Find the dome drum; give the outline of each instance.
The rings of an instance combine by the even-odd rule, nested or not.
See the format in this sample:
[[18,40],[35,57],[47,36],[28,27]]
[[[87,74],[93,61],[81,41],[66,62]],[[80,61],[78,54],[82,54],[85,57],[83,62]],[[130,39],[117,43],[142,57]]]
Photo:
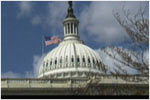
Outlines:
[[73,35],[74,34],[69,34],[65,36],[64,40],[74,40],[72,39],[76,40],[79,40],[79,36]]
[[94,77],[95,75],[95,77],[103,74],[94,69],[92,70],[93,69],[89,70],[88,68],[85,69],[84,67],[81,71],[81,68],[77,69],[80,71],[73,70],[75,69],[73,67],[71,71],[71,69],[67,70],[68,69],[62,69],[67,71],[61,71],[63,70],[58,71],[57,69],[57,73],[55,70],[52,74],[52,70],[51,73],[45,72],[47,73],[41,74],[42,75],[38,77],[41,78],[41,77],[48,78],[64,78],[62,79],[67,78],[80,78],[78,77],[82,78],[86,77],[84,78],[90,77]]

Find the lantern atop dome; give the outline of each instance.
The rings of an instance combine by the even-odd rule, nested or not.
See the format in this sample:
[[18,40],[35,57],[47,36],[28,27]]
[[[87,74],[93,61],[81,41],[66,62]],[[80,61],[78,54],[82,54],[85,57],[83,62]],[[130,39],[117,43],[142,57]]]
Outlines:
[[72,5],[72,1],[69,1],[68,4],[69,4],[68,13],[63,23],[64,25],[64,40],[69,40],[67,39],[72,40],[72,39],[75,40],[79,40],[78,30],[78,26],[79,22],[76,18],[73,11]]

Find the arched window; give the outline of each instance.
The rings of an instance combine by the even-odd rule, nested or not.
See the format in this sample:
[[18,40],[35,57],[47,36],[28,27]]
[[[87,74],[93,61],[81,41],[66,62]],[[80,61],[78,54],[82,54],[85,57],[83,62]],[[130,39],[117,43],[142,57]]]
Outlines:
[[52,61],[50,61],[50,65],[52,65]]
[[85,58],[83,56],[83,61],[85,64]]
[[45,66],[45,62],[43,62],[43,66]]
[[62,63],[62,58],[60,58],[60,63]]
[[55,61],[55,66],[57,63],[57,58]]
[[66,56],[66,63],[68,60],[68,56]]
[[80,62],[79,57],[77,57],[77,62]]
[[97,66],[99,66],[99,63],[97,59]]
[[48,61],[46,64],[46,67],[48,67]]
[[74,62],[73,56],[71,59],[72,62]]
[[88,63],[90,63],[90,58],[88,58]]
[[93,64],[95,64],[95,61],[93,57]]

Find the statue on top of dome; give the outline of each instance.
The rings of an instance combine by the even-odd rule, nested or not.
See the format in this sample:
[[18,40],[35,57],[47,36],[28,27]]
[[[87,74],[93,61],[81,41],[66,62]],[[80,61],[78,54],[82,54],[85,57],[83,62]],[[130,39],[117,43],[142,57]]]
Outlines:
[[69,1],[68,4],[69,4],[69,8],[72,8],[72,1]]
[[68,1],[69,6],[68,11],[68,13],[66,17],[67,19],[69,17],[76,18],[74,15],[72,5],[72,1]]

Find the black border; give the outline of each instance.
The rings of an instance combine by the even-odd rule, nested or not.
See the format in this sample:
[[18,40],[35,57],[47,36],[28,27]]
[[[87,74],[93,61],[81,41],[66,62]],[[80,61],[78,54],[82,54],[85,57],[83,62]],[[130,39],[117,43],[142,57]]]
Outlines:
[[45,95],[12,95],[14,96],[10,95],[4,96],[4,95],[0,97],[3,99],[149,99],[149,96],[148,95],[144,96],[133,95],[129,96],[113,96],[109,95],[105,96],[93,96],[81,95],[75,96],[77,95],[64,95],[66,96],[62,95],[57,95],[53,96]]

